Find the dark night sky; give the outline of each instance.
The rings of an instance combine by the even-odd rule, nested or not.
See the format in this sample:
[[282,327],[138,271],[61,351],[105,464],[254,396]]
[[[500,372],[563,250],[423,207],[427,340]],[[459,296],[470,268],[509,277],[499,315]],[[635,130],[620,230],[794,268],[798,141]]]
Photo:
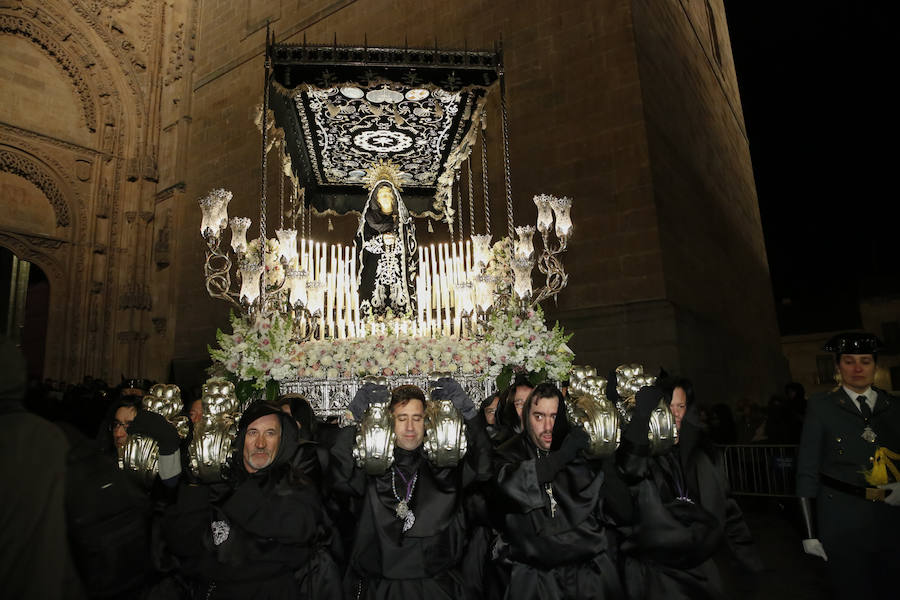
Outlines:
[[759,2],[752,0],[725,0],[726,11],[750,145],[779,322],[783,334],[859,327],[858,296],[900,292],[900,243],[896,204],[898,195],[891,184],[896,161],[895,112],[900,105],[891,84],[897,77],[894,11],[887,2]]

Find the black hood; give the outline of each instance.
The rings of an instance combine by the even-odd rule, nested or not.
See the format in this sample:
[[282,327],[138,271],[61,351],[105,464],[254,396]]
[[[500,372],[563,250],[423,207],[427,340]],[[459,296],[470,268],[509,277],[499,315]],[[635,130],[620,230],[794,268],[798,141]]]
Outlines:
[[[556,417],[553,429],[553,438],[550,450],[554,451],[558,450],[569,431],[571,427],[568,418],[568,413],[565,399],[560,398]],[[522,419],[523,429],[523,437],[528,444],[534,445],[530,423],[530,414],[537,399],[543,397],[551,397],[553,394],[541,394],[538,387],[539,394],[533,393],[529,396],[523,409]]]
[[[292,417],[279,409],[264,402],[259,401],[250,405],[244,412],[239,421],[237,434],[234,442],[233,463],[233,471],[238,478],[242,478],[246,476],[265,476],[272,472],[279,471],[285,466],[290,467],[291,461],[299,446],[299,431],[296,423]],[[281,425],[281,438],[276,455],[272,463],[252,474],[247,473],[243,463],[243,454],[245,437],[248,427],[256,420],[267,415],[275,415],[279,418]]]

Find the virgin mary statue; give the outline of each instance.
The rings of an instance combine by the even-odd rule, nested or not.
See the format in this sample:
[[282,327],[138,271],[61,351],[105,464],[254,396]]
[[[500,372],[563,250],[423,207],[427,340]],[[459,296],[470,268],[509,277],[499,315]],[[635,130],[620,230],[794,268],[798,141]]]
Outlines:
[[358,284],[361,314],[365,316],[385,314],[389,310],[395,315],[412,315],[415,311],[415,285],[418,267],[417,245],[413,220],[402,200],[395,171],[383,168],[373,170],[375,175],[370,177],[370,191],[361,215],[358,229],[354,242],[358,264]]

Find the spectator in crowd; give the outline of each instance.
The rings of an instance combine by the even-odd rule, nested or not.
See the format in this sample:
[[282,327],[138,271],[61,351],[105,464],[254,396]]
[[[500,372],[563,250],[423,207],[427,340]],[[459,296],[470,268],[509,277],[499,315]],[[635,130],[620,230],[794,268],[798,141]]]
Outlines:
[[84,597],[69,552],[65,505],[65,479],[68,444],[62,431],[50,422],[26,411],[22,403],[26,389],[26,365],[21,353],[11,340],[2,336],[0,340],[0,433],[0,515],[0,577],[5,598],[36,598],[52,600]]

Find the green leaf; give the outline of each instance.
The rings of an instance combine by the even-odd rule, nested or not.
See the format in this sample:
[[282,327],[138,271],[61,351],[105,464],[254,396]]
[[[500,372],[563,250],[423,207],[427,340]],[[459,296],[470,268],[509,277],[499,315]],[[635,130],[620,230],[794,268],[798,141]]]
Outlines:
[[497,390],[502,391],[506,389],[510,384],[512,380],[513,372],[513,366],[505,365],[496,379]]
[[279,395],[280,391],[280,387],[278,382],[271,379],[266,382],[265,393],[265,397],[266,401],[270,403],[274,403],[277,399]]

